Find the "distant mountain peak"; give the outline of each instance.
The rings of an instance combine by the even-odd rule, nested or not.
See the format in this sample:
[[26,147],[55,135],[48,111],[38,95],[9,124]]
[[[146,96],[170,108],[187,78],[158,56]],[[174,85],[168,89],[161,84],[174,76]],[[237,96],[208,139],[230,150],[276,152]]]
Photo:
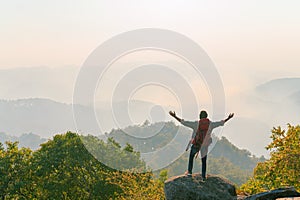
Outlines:
[[264,96],[265,97],[274,99],[281,100],[285,99],[286,97],[291,95],[299,91],[300,91],[300,78],[294,77],[292,78],[284,78],[274,79],[260,85],[256,87],[256,92],[260,95]]

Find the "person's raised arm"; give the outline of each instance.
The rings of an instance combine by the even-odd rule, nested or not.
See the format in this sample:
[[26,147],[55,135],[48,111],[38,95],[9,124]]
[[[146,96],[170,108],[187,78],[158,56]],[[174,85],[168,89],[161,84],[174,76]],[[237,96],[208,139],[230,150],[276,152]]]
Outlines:
[[210,126],[211,128],[212,129],[216,128],[220,126],[222,126],[230,119],[234,116],[234,113],[230,113],[226,119],[219,121],[215,122],[211,122]]
[[228,117],[224,120],[226,122],[231,119],[234,115],[234,113],[230,113]]
[[169,114],[177,120],[177,121],[182,122],[182,118],[181,120],[178,116],[177,118],[175,111],[169,111]]

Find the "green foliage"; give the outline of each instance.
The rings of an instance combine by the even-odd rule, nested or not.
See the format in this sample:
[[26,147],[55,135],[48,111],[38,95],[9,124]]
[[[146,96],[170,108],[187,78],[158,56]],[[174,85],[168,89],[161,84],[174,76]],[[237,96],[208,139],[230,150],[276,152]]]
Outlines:
[[86,149],[98,160],[106,165],[119,170],[128,170],[137,169],[141,171],[145,171],[146,167],[145,163],[140,158],[140,153],[135,151],[133,147],[128,143],[122,148],[120,144],[112,137],[108,138],[107,143],[106,143],[94,136],[88,135],[90,136],[86,136],[80,137]]
[[159,179],[158,179],[160,183],[164,183],[168,178],[168,171],[166,170],[161,170],[159,175]]
[[25,148],[18,149],[18,142],[6,142],[6,148],[4,148],[2,144],[0,146],[0,199],[30,199],[34,197],[32,186],[30,178],[32,171],[29,167],[32,156],[32,150]]
[[[106,143],[93,136],[79,136],[74,133],[68,132],[65,134],[57,135],[51,140],[41,145],[41,148],[33,152],[29,149],[24,148],[18,149],[18,143],[7,142],[5,149],[0,142],[0,198],[3,199],[164,199],[163,186],[162,182],[153,179],[154,175],[150,172],[144,173],[137,173],[133,170],[126,172],[121,172],[107,167],[90,154],[82,141],[89,141],[90,147],[98,151],[103,155],[108,155],[113,163],[115,159],[119,159],[127,165],[132,157],[134,163],[139,160],[138,164],[144,164],[140,159],[138,154],[131,145],[127,144],[125,148],[121,148],[121,145],[116,142],[112,138]],[[131,157],[126,154],[130,153]]]
[[244,191],[251,194],[276,188],[286,186],[294,186],[298,190],[300,190],[300,175],[299,171],[300,167],[300,126],[292,126],[288,123],[288,130],[286,131],[281,129],[281,127],[273,128],[271,137],[272,141],[266,148],[270,151],[270,159],[264,162],[258,164],[255,169],[253,177],[245,184],[240,188]]
[[117,199],[125,199],[132,200],[130,199],[140,200],[156,199],[155,200],[165,199],[164,194],[163,187],[163,183],[158,180],[153,179],[153,175],[151,172],[143,173],[120,172],[115,172],[111,177],[109,181],[114,184],[119,185],[122,190],[122,193],[117,194]]
[[56,135],[53,139],[41,145],[41,147],[38,151],[34,152],[33,167],[35,171],[35,175],[39,194],[38,199],[93,199],[100,196],[105,199],[107,199],[114,196],[114,192],[118,191],[119,187],[115,185],[110,184],[105,181],[112,171],[95,159],[86,149],[79,136],[68,131],[65,135]]

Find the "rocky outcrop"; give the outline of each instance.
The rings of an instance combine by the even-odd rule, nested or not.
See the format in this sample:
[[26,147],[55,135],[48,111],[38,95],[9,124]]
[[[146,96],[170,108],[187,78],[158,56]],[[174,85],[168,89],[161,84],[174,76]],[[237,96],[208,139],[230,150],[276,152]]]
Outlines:
[[214,175],[209,175],[207,179],[203,181],[200,174],[194,174],[190,177],[184,175],[176,176],[168,179],[165,183],[164,189],[166,198],[168,200],[231,200],[263,200],[290,199],[299,199],[290,197],[300,197],[300,193],[296,191],[294,187],[281,188],[249,196],[237,196],[236,191],[234,185],[227,180],[218,176]]
[[165,181],[165,185],[164,189],[166,198],[168,200],[212,200],[216,199],[229,200],[237,199],[236,192],[234,185],[227,180],[218,176],[209,175],[205,181],[203,181],[200,174],[194,174],[190,177],[184,175],[173,177]]
[[275,200],[279,198],[290,197],[300,197],[300,193],[297,192],[294,187],[289,187],[285,188],[281,188],[273,190],[266,192],[261,193],[246,197],[244,200]]

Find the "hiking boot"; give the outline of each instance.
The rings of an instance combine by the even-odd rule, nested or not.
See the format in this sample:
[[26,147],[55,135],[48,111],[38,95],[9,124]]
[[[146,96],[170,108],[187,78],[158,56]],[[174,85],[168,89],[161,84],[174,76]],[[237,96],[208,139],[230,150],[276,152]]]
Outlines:
[[193,176],[192,175],[192,173],[190,173],[187,171],[183,174],[189,177]]

